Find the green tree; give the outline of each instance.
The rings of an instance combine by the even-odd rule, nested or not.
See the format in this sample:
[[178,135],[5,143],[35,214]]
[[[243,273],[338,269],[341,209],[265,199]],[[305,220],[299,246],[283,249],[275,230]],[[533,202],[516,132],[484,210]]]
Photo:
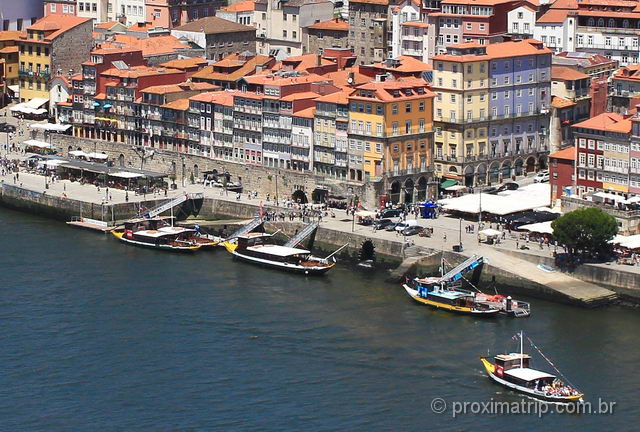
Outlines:
[[595,207],[587,207],[570,212],[560,217],[552,222],[553,234],[558,243],[566,246],[571,253],[582,252],[603,254],[609,251],[611,247],[608,242],[614,238],[618,231],[617,223],[614,217]]

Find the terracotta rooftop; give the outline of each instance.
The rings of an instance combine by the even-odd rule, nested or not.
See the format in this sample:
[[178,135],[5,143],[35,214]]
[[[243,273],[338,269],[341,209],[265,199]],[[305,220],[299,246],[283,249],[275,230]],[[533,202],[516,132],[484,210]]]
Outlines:
[[233,106],[233,98],[237,91],[219,91],[215,92],[207,92],[196,95],[189,98],[189,100],[210,103],[227,106]]
[[[562,23],[566,19],[568,15],[568,11],[563,9],[550,9],[543,15],[537,19],[536,23]],[[560,1],[562,0],[557,0]]]
[[332,103],[345,105],[349,103],[348,99],[351,94],[354,90],[352,89],[343,89],[340,91],[336,92],[325,95],[317,98],[316,102]]
[[410,27],[427,28],[428,26],[428,24],[424,22],[418,21],[408,21],[401,24],[403,26]]
[[571,147],[566,148],[557,152],[553,153],[549,155],[549,158],[568,160],[572,160],[575,161],[576,157],[576,151],[575,146],[571,146]]
[[241,32],[255,32],[255,27],[248,26],[214,16],[210,16],[193,21],[176,28],[177,31],[183,31],[198,32],[208,34],[230,33]]
[[20,36],[21,32],[22,31],[0,31],[0,41],[3,41],[18,40]]
[[350,0],[350,3],[364,3],[369,4],[384,5],[388,5],[390,4],[389,0]]
[[184,82],[186,83],[174,84],[160,85],[148,87],[143,90],[144,93],[159,94],[164,94],[177,93],[187,91],[199,90],[204,91],[212,91],[219,88],[219,87],[209,83],[201,82],[196,83],[194,82]]
[[569,67],[563,66],[552,66],[551,71],[551,76],[552,80],[574,81],[575,80],[588,79],[589,76],[575,69]]
[[311,25],[306,28],[312,29],[323,30],[343,31],[347,32],[349,28],[349,25],[347,21],[342,20],[338,18],[328,20],[319,22]]
[[89,18],[85,18],[69,15],[50,15],[40,19],[35,23],[27,28],[27,30],[34,31],[52,32],[45,36],[45,41],[49,41],[53,40],[59,36],[75,27],[92,20]]
[[252,0],[246,0],[234,4],[229,6],[224,7],[220,9],[221,11],[234,12],[244,12],[251,11],[255,10],[255,2]]
[[576,103],[568,99],[556,96],[553,96],[551,101],[551,105],[556,108],[560,109],[565,108],[576,105]]
[[315,114],[315,107],[308,107],[308,108],[297,111],[293,113],[293,116],[298,117],[308,118],[310,119],[314,118]]
[[12,46],[8,46],[1,49],[0,50],[0,54],[4,54],[15,53],[19,52],[19,47],[16,45]]
[[180,69],[184,69],[196,67],[208,64],[207,60],[201,57],[191,57],[193,58],[178,59],[172,60],[161,64],[161,66],[171,68]]
[[482,55],[468,54],[462,55],[442,54],[434,56],[432,60],[437,60],[458,62],[479,61],[487,61],[492,59],[541,54],[550,54],[551,50],[538,41],[533,39],[518,41],[510,41],[491,44],[486,47],[486,55]]
[[[407,80],[374,82],[359,86],[356,90],[350,97],[353,98],[364,98],[358,95],[358,90],[368,90],[374,93],[376,99],[386,102],[395,101],[400,101],[433,97],[436,95],[428,87],[426,82],[421,79],[411,79]],[[419,89],[423,93],[418,93]],[[395,91],[399,94],[394,95]]]
[[170,35],[166,35],[147,38],[138,38],[127,35],[116,34],[114,38],[114,42],[105,43],[102,47],[125,47],[139,49],[143,52],[144,57],[171,53],[190,48],[175,37]]
[[315,99],[320,96],[318,93],[308,91],[306,92],[297,92],[281,97],[280,100],[289,102],[292,101],[306,99]]
[[441,4],[465,5],[474,6],[493,6],[506,3],[513,2],[513,0],[441,0]]
[[128,69],[123,69],[111,68],[103,72],[102,75],[110,77],[129,78],[137,78],[146,76],[161,75],[165,75],[179,73],[185,73],[176,69],[163,68],[144,66],[135,66]]
[[[345,87],[353,85],[359,85],[364,84],[371,81],[372,78],[370,76],[360,73],[359,67],[355,66],[347,69],[333,72],[330,72],[323,75],[329,80],[331,80],[336,86],[341,87]],[[353,78],[353,83],[349,83],[348,80],[350,76]]]
[[109,21],[107,22],[106,22],[95,25],[95,28],[106,29],[108,30],[117,24],[119,23],[116,21]]
[[[272,57],[258,55],[250,58],[245,61],[241,58],[239,54],[231,54],[219,62],[213,65],[208,66],[197,72],[192,77],[192,79],[213,80],[217,81],[232,82],[236,81],[245,76],[255,73],[257,66],[263,66],[267,65],[273,61]],[[214,70],[220,62],[225,62],[222,66],[232,66],[227,64],[229,61],[238,61],[238,68],[231,72],[223,72]]]
[[371,66],[381,69],[386,70],[393,72],[410,73],[416,73],[433,70],[433,68],[430,65],[423,62],[412,57],[402,55],[404,56],[399,56],[394,59],[399,61],[400,65],[397,67],[392,67],[383,62],[379,63],[375,63]]
[[[604,131],[622,132],[630,132],[631,128],[631,120],[625,120],[622,114],[606,112],[579,123],[573,125],[572,127]],[[626,129],[628,125],[628,131]]]
[[185,98],[186,99],[180,99],[170,102],[166,104],[162,105],[162,108],[172,109],[177,110],[184,111],[188,109],[189,107],[189,99]]

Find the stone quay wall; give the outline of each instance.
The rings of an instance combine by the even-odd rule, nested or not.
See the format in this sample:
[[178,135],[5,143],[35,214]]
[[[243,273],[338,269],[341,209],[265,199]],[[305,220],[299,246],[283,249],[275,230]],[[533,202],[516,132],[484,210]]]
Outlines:
[[105,152],[117,167],[122,164],[128,167],[143,168],[147,170],[176,175],[176,184],[188,183],[192,176],[197,178],[207,171],[230,172],[233,181],[239,181],[243,186],[243,192],[257,192],[264,197],[268,193],[272,198],[278,195],[279,200],[291,199],[294,193],[304,193],[309,202],[313,201],[314,189],[327,190],[330,194],[343,196],[347,198],[352,194],[358,196],[362,202],[375,206],[377,197],[383,193],[383,182],[369,183],[356,183],[326,178],[309,173],[300,173],[293,171],[213,159],[208,157],[153,148],[145,148],[146,154],[143,161],[139,153],[129,144],[81,138],[65,135],[52,135],[52,143],[58,147],[62,156],[68,156],[68,151],[80,149],[86,152]]

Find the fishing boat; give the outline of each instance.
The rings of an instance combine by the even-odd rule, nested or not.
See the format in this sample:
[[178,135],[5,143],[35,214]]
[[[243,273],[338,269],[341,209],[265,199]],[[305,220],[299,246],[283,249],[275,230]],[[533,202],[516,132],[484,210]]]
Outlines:
[[443,282],[442,278],[435,277],[421,279],[416,277],[413,281],[413,286],[408,282],[402,285],[411,298],[420,303],[428,305],[436,308],[464,314],[468,314],[489,317],[494,317],[500,312],[499,309],[478,301],[477,301],[473,292],[457,288],[447,287]]
[[[522,331],[512,338],[520,340],[520,352],[495,355],[493,364],[487,357],[481,357],[481,361],[489,377],[496,382],[506,387],[542,401],[557,403],[570,403],[581,402],[583,395],[580,391],[549,373],[530,368],[531,357],[524,353],[523,346],[524,335]],[[558,373],[562,375],[540,350],[529,340],[532,345]]]
[[200,234],[195,230],[181,227],[172,226],[173,217],[155,217],[153,218],[137,218],[126,221],[122,227],[119,227],[111,231],[112,235],[121,241],[128,244],[164,250],[168,250],[180,252],[190,252],[198,250],[204,245],[194,239]]
[[313,257],[309,250],[296,247],[291,247],[278,245],[270,243],[274,234],[270,234],[261,232],[250,232],[236,237],[232,240],[228,240],[224,242],[225,248],[236,258],[249,262],[296,273],[301,273],[307,275],[319,275],[325,273],[335,266],[335,260],[329,261],[330,256],[326,258]]

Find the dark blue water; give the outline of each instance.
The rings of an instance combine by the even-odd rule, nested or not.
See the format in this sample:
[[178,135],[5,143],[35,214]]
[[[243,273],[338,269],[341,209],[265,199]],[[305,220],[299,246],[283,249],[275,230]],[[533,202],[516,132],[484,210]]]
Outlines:
[[[524,320],[480,320],[433,310],[411,303],[399,286],[384,283],[384,274],[339,267],[323,278],[304,278],[233,262],[223,250],[187,256],[127,247],[104,235],[79,231],[56,222],[0,209],[1,257],[0,346],[0,431],[272,431],[295,430],[325,431],[532,430],[637,430],[638,368],[640,361],[637,333],[640,326],[639,312],[618,308],[590,310],[533,300],[534,316]],[[478,355],[516,347],[509,339],[522,327],[591,400],[617,401],[614,415],[579,415],[515,416],[434,414],[429,406],[435,396],[452,402],[521,401],[521,397],[496,386],[483,375]]]

